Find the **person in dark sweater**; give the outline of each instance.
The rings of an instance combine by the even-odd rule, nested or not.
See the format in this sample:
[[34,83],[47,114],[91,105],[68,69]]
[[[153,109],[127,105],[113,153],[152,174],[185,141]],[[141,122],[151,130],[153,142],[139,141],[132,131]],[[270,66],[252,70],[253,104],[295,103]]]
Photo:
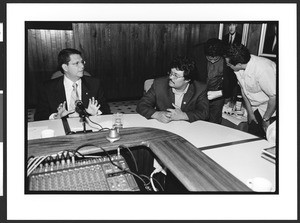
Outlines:
[[223,57],[224,49],[224,43],[220,40],[216,38],[212,38],[203,43],[199,44],[193,47],[190,53],[195,61],[196,62],[197,72],[196,79],[203,82],[207,85],[207,95],[209,102],[209,117],[208,121],[220,124],[222,121],[222,110],[224,105],[225,99],[229,98],[232,99],[236,94],[238,88],[236,76],[233,71],[226,66],[226,63]]

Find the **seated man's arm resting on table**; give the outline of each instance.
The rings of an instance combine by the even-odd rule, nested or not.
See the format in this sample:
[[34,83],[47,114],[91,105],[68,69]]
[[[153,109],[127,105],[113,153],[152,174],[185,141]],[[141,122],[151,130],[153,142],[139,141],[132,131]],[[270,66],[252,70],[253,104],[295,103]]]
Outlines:
[[207,120],[209,116],[209,102],[207,96],[206,85],[200,83],[195,81],[190,87],[195,87],[194,91],[194,95],[189,102],[188,101],[186,106],[182,111],[177,105],[173,104],[174,109],[166,109],[169,111],[174,115],[170,117],[173,119],[171,120],[186,120],[190,122],[193,122],[199,120]]
[[194,106],[190,106],[185,112],[187,115],[189,119],[189,122],[193,122],[199,120],[207,120],[209,117],[209,101],[207,97],[207,94],[206,85],[202,84],[201,83],[199,88],[198,86],[195,91],[196,97]]
[[153,84],[150,88],[140,101],[138,102],[136,111],[143,116],[148,119],[152,118],[162,122],[165,123],[170,122],[170,116],[169,112],[165,111],[158,111],[155,109],[156,105],[156,96],[154,87]]
[[186,110],[183,110],[177,106],[173,103],[171,108],[167,108],[166,111],[159,111],[155,109],[156,105],[156,96],[154,84],[153,84],[150,89],[145,95],[139,102],[137,106],[137,112],[148,119],[153,118],[165,123],[172,121],[179,120],[184,120],[192,122],[199,120],[208,120],[208,109],[209,103],[207,97],[207,93],[205,85],[200,88],[203,90],[196,89],[196,94],[187,105]]

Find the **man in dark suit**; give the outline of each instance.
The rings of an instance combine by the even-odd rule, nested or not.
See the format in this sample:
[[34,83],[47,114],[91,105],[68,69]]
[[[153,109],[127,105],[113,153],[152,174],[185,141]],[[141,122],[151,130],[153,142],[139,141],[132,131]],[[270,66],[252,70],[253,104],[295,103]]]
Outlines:
[[208,102],[206,89],[206,85],[194,80],[193,74],[194,76],[195,62],[185,57],[178,57],[171,62],[169,76],[155,79],[151,87],[143,97],[137,104],[137,112],[148,119],[153,118],[161,122],[166,123],[178,120],[185,120],[191,122],[199,120],[206,120],[208,117]]
[[237,32],[236,31],[237,24],[233,23],[231,23],[228,28],[228,32],[227,34],[223,36],[223,39],[222,37],[224,43],[227,44],[239,44],[241,43],[242,35]]
[[88,76],[83,76],[85,62],[81,56],[81,52],[77,51],[78,50],[68,48],[61,51],[58,56],[58,67],[64,75],[60,77],[47,81],[41,86],[38,98],[38,103],[34,120],[58,119],[64,117],[78,117],[79,115],[75,110],[75,102],[82,101],[87,113],[91,115],[105,114],[110,113],[110,109],[105,99],[103,90],[99,80]]

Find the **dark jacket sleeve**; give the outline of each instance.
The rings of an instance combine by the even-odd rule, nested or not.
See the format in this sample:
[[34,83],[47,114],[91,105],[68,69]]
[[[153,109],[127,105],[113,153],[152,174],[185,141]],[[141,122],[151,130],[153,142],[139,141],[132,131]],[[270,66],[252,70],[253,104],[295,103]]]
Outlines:
[[34,119],[35,121],[44,120],[48,120],[50,115],[52,114],[50,110],[50,105],[48,101],[47,92],[47,86],[43,83],[41,83],[38,88],[38,103],[36,109],[35,116],[34,114]]
[[237,79],[235,74],[234,71],[225,64],[223,70],[223,87],[222,89],[223,93],[223,97],[225,98],[229,98],[233,97],[237,89]]
[[97,96],[97,100],[98,102],[101,106],[100,105],[100,110],[102,113],[103,114],[111,114],[111,111],[109,105],[106,100],[105,96],[104,95],[104,91],[102,86],[100,83],[98,92]]
[[153,114],[155,113],[156,109],[155,110],[156,100],[156,96],[154,86],[154,84],[152,84],[152,85],[150,88],[140,100],[137,104],[137,106],[136,111],[141,115],[148,119],[150,119]]
[[84,89],[82,91],[82,97],[83,103],[86,109],[88,107],[89,99],[91,99],[93,97],[97,100],[100,105],[100,110],[102,113],[103,114],[109,114],[111,113],[110,108],[104,95],[104,89],[102,83],[101,85],[101,80],[96,78],[84,76],[83,78],[82,76],[82,87],[84,87]]
[[191,100],[191,101],[188,106],[184,109],[183,110],[187,115],[189,118],[189,122],[193,122],[199,120],[207,120],[209,117],[209,101],[207,97],[207,89],[205,84],[201,83],[194,81],[195,91],[194,95],[195,98]]

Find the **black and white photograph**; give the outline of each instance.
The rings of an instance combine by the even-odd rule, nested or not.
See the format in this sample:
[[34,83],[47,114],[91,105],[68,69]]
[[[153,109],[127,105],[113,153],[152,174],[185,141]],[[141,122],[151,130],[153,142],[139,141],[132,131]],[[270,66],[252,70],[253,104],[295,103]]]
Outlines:
[[[278,192],[276,184],[276,156],[271,163],[256,155],[259,150],[276,146],[276,94],[276,63],[249,53],[257,51],[252,45],[250,49],[241,44],[242,32],[236,32],[237,24],[228,24],[229,33],[224,35],[223,41],[217,38],[220,23],[209,24],[200,21],[183,23],[147,22],[116,23],[87,22],[25,23],[27,38],[26,99],[28,121],[27,166],[27,190],[43,192],[104,192],[137,191],[146,193],[231,192]],[[258,178],[267,184],[256,190],[250,180]],[[248,154],[238,160],[232,160],[228,166],[223,163],[240,153]],[[251,165],[244,167],[238,162],[252,157]],[[252,66],[252,71],[247,72],[236,63]],[[262,79],[254,87],[250,76]],[[206,163],[207,168],[204,173],[200,160]],[[234,54],[245,56],[238,62]],[[217,141],[212,132],[219,132]],[[133,141],[128,134],[137,136]],[[206,136],[205,142],[199,135]],[[100,164],[99,172],[94,169]],[[255,141],[257,151],[252,147]],[[157,139],[157,134],[161,135],[161,139]],[[118,66],[110,66],[116,62]],[[233,144],[231,148],[226,144]],[[189,147],[188,142],[194,145]],[[185,172],[191,173],[188,177]]]
[[262,25],[262,28],[260,40],[259,55],[269,57],[276,57],[278,53],[278,30],[278,23],[274,22],[267,22]]
[[[278,67],[284,67],[285,50],[280,55],[278,37],[285,38],[286,25],[295,26],[295,5],[273,4],[250,8],[248,13],[242,12],[243,4],[229,5],[213,4],[21,4],[7,3],[7,10],[7,115],[7,145],[16,149],[7,148],[7,177],[7,192],[7,218],[13,220],[59,219],[64,220],[207,220],[257,220],[292,219],[297,216],[293,208],[281,213],[283,203],[289,200],[292,205],[296,202],[294,196],[297,186],[295,182],[297,172],[296,147],[291,145],[288,160],[282,145],[287,142],[286,129],[295,130],[295,123],[286,124],[286,103],[293,99],[279,100],[287,94],[285,81]],[[124,201],[123,207],[116,215],[113,205]],[[157,210],[150,214],[142,204],[148,204]],[[285,12],[289,11],[289,16],[283,17],[276,14],[278,10]],[[296,78],[296,71],[289,65],[291,79]],[[287,161],[289,165],[290,177],[285,175]],[[211,10],[218,11],[216,15],[205,13]],[[17,216],[11,207],[21,210]],[[292,32],[290,42],[297,40]],[[15,95],[22,95],[20,99],[12,100]],[[271,17],[265,14],[267,7],[270,11]],[[129,214],[133,207],[137,215]],[[220,212],[215,216],[212,207]],[[70,213],[76,207],[82,210]],[[72,13],[62,13],[67,10],[72,9]],[[236,14],[228,14],[229,9]],[[294,115],[294,105],[290,115]],[[13,138],[17,133],[19,140]]]

